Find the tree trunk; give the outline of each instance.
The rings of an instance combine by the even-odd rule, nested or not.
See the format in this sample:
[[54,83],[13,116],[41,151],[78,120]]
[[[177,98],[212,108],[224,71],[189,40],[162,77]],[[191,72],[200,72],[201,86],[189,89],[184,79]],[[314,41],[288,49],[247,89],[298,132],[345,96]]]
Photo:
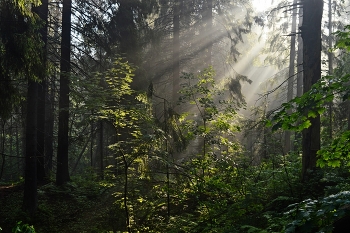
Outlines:
[[[329,10],[328,17],[328,27],[329,31],[328,38],[328,48],[332,48],[333,47],[332,24],[333,19],[332,18],[332,0],[328,0],[328,12]],[[333,112],[333,102],[331,101],[330,100],[328,108],[329,122],[329,129],[328,138],[330,141],[333,137],[333,122],[332,118]],[[329,49],[327,53],[328,57],[328,75],[332,75],[333,73],[333,52],[330,50]]]
[[32,215],[36,212],[37,208],[37,166],[36,168],[37,160],[37,155],[36,157],[37,149],[37,114],[38,92],[38,83],[30,78],[28,84],[27,105],[26,128],[26,137],[25,160],[25,182],[24,186],[23,207],[24,210]]
[[[289,67],[288,81],[287,94],[287,102],[291,101],[293,97],[294,76],[295,70],[295,64],[296,48],[295,43],[296,45],[296,38],[295,40],[296,34],[296,27],[297,7],[297,0],[294,0],[293,5],[292,21],[291,38],[290,56]],[[287,131],[285,132],[284,151],[285,153],[289,153],[291,149],[291,131]],[[288,110],[288,113],[291,114],[291,110]]]
[[[323,9],[323,0],[305,0],[303,3],[303,24],[301,30],[302,30],[303,48],[303,65],[304,75],[303,79],[304,89],[304,93],[310,90],[312,85],[318,81],[321,77],[321,25]],[[317,117],[310,119],[312,125],[308,128],[303,130],[302,147],[303,151],[302,164],[302,176],[303,180],[307,180],[307,170],[314,170],[316,163],[317,152],[320,148],[320,116],[318,115]]]
[[[298,38],[298,48],[297,67],[297,91],[296,95],[299,97],[302,95],[303,91],[303,43],[301,35],[299,33]],[[303,9],[301,6],[299,9],[299,28],[301,28],[303,20]]]
[[174,108],[175,106],[179,96],[178,97],[178,92],[180,88],[179,86],[180,84],[180,0],[174,0],[173,11],[173,104]]
[[207,67],[212,65],[212,56],[213,38],[212,34],[213,16],[213,0],[206,0],[204,6],[204,11],[203,18],[204,22],[203,22],[205,26],[204,27],[204,37],[205,45],[204,43],[206,53],[205,54],[205,66]]
[[44,183],[46,179],[47,181],[48,176],[46,172],[45,141],[46,128],[45,115],[45,110],[46,88],[46,80],[42,80],[38,87],[38,127],[37,138],[38,142],[37,149],[37,170],[38,182],[40,183]]
[[48,0],[42,0],[42,4],[38,7],[33,8],[33,10],[40,18],[44,22],[44,26],[40,28],[39,33],[41,34],[41,38],[44,44],[43,51],[41,59],[42,61],[42,65],[44,68],[44,72],[40,72],[41,77],[39,77],[41,82],[38,86],[38,104],[37,108],[38,112],[37,119],[38,123],[37,124],[38,129],[37,134],[37,175],[39,183],[43,183],[49,178],[46,172],[45,147],[45,134],[46,130],[45,117],[46,112],[45,109],[46,105],[45,103],[46,99],[47,85],[46,78],[47,56],[47,51],[46,53],[47,45],[47,29],[48,7]]
[[6,139],[5,130],[5,125],[6,121],[4,120],[1,121],[1,126],[0,143],[0,152],[2,160],[1,162],[0,171],[0,181],[3,175],[5,164],[6,159],[5,150],[5,143]]
[[20,147],[19,128],[18,126],[19,122],[17,122],[15,130],[16,132],[15,141],[16,139],[16,145],[15,149],[16,147],[17,164],[17,173],[20,177],[23,173],[21,172],[23,172],[21,168],[22,168],[23,161],[22,160],[20,157],[21,153],[20,151]]
[[62,36],[61,45],[60,84],[59,109],[58,139],[57,158],[57,166],[56,181],[57,185],[62,185],[70,180],[69,174],[68,159],[68,148],[69,144],[68,140],[69,122],[69,76],[71,67],[70,64],[71,25],[71,0],[63,0],[62,19]]
[[104,125],[102,119],[99,123],[99,148],[98,152],[100,160],[99,162],[100,172],[100,176],[102,180],[104,177]]
[[[40,157],[39,162],[43,161],[44,144],[43,142],[45,137],[43,133],[44,129],[45,113],[45,107],[39,109],[39,83],[35,80],[29,77],[28,84],[27,105],[26,128],[26,138],[25,161],[25,183],[23,201],[23,209],[32,215],[36,212],[37,206],[37,192],[38,174],[40,174],[40,180],[45,176],[41,173],[43,169],[38,169],[38,167],[43,168],[44,163],[37,165],[38,157]],[[43,0],[42,5],[35,7],[32,11],[38,15],[45,23],[45,25],[39,29],[44,45],[40,57],[43,70],[38,72],[40,80],[44,81],[46,73],[46,55],[47,33],[47,26],[48,4],[48,0]],[[45,98],[40,103],[44,105]],[[45,171],[43,171],[44,175]]]
[[45,150],[46,170],[46,174],[48,174],[53,171],[52,170],[52,162],[54,151],[53,145],[54,133],[54,103],[55,99],[54,94],[55,87],[54,80],[50,85],[51,87],[47,94],[47,98],[45,103],[46,105],[46,111],[45,118],[46,116],[45,122],[46,120],[45,126],[46,124]]

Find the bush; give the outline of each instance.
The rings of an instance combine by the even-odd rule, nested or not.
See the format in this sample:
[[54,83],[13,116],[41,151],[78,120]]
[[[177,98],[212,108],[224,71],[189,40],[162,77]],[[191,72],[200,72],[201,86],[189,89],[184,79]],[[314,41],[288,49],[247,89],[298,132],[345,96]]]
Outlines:
[[22,221],[18,221],[20,222],[17,222],[17,224],[12,230],[13,233],[35,233],[35,231],[34,227],[27,224],[22,223]]

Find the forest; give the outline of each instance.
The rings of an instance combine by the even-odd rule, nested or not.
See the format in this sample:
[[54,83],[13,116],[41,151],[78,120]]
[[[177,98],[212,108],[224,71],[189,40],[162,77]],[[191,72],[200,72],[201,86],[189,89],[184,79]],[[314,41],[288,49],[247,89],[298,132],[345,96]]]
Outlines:
[[350,232],[350,24],[348,0],[0,0],[0,232],[53,233],[59,232],[172,233],[331,233]]

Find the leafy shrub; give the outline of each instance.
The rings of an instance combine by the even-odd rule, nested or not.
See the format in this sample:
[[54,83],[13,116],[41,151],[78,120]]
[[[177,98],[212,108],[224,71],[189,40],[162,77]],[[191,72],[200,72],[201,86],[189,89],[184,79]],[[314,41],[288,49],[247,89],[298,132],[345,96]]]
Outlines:
[[331,233],[333,229],[334,222],[340,219],[345,216],[349,213],[350,197],[350,191],[345,191],[337,194],[328,196],[318,200],[307,199],[299,203],[293,204],[289,206],[289,210],[283,214],[286,220],[290,220],[289,224],[286,225],[285,230],[286,233],[301,232],[320,232]]
[[22,221],[18,221],[20,222],[17,222],[17,224],[12,230],[13,233],[35,233],[35,231],[34,227],[27,224],[22,223]]

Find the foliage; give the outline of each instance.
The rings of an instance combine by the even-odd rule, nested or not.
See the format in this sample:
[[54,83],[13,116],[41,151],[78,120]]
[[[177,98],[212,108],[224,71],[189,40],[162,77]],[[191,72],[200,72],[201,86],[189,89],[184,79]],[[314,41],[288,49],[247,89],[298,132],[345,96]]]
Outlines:
[[275,217],[274,212],[281,210],[296,200],[298,194],[299,172],[300,163],[296,162],[294,157],[282,158],[278,163],[284,164],[283,166],[275,167],[270,162],[265,162],[258,166],[252,166],[250,162],[239,156],[231,156],[224,159],[211,160],[210,167],[210,174],[201,180],[196,173],[196,167],[198,164],[195,160],[189,161],[188,166],[192,178],[190,182],[182,181],[182,185],[178,186],[177,190],[181,188],[182,192],[177,191],[176,195],[179,199],[178,210],[171,219],[168,233],[169,232],[190,232],[263,232],[264,227],[270,232],[277,227],[278,222]]
[[36,1],[26,0],[20,0],[18,1],[2,1],[0,5],[0,13],[2,20],[0,20],[0,83],[0,108],[2,109],[0,117],[4,119],[8,118],[14,106],[18,105],[22,99],[20,91],[18,87],[18,81],[14,81],[17,79],[21,80],[22,77],[38,80],[39,74],[46,71],[42,67],[41,58],[43,49],[43,44],[39,34],[38,35],[37,30],[40,29],[41,23],[37,17],[31,14],[31,4],[36,4]]
[[[310,118],[314,118],[318,115],[324,112],[326,108],[325,104],[333,100],[336,95],[340,95],[345,102],[349,97],[350,90],[348,85],[344,85],[349,81],[350,73],[339,78],[332,76],[326,76],[321,78],[317,83],[312,86],[311,90],[305,93],[300,97],[296,97],[289,102],[282,104],[281,108],[276,111],[273,115],[271,120],[267,121],[267,125],[272,127],[273,130],[276,130],[280,128],[287,130],[301,131],[306,128],[310,127]],[[288,113],[290,109],[294,110],[291,114]]]
[[[70,150],[72,158],[75,153],[78,154],[83,152],[89,140],[86,136],[86,132],[89,132],[89,128],[94,128],[97,122],[104,125],[106,137],[108,137],[108,131],[112,134],[116,133],[113,123],[118,122],[122,125],[128,124],[131,121],[129,117],[133,114],[133,111],[128,109],[128,106],[132,106],[132,101],[138,102],[135,108],[143,106],[142,103],[137,101],[136,98],[142,99],[142,94],[137,94],[130,86],[134,73],[135,68],[121,57],[116,57],[108,70],[95,73],[92,77],[87,77],[83,80],[78,76],[70,76],[71,82],[70,88],[71,90],[71,115],[76,116],[75,123],[71,126],[75,136],[74,140],[71,141],[75,143]],[[94,133],[90,133],[90,137],[94,137]]]
[[17,7],[24,16],[32,16],[31,6],[37,6],[41,5],[41,1],[39,0],[13,0],[14,5]]
[[[282,104],[281,108],[273,114],[272,120],[268,121],[267,125],[272,127],[273,130],[279,129],[301,131],[310,126],[310,118],[314,118],[323,113],[326,109],[326,104],[333,101],[336,97],[344,101],[348,100],[350,96],[350,89],[348,84],[350,79],[350,74],[342,74],[342,72],[335,71],[335,74],[339,74],[341,75],[326,76],[322,77],[317,83],[312,86],[311,90],[305,93],[300,97],[296,97],[289,102]],[[327,166],[334,167],[340,167],[343,161],[348,166],[347,162],[349,150],[348,145],[347,147],[350,134],[346,131],[332,141],[331,144],[324,147],[318,153],[319,158],[317,162],[318,166],[323,167]],[[336,45],[337,48],[349,49],[349,31],[340,31],[335,33],[339,39]],[[346,30],[350,29],[347,25]],[[290,110],[294,110],[291,114]]]
[[[177,165],[179,174],[172,179],[170,190],[172,205],[172,213],[167,226],[167,232],[259,232],[262,226],[266,225],[266,219],[260,215],[268,208],[284,208],[289,204],[296,200],[300,181],[299,173],[300,159],[294,154],[286,156],[275,155],[272,160],[266,160],[259,164],[253,164],[252,160],[246,157],[241,146],[234,141],[235,133],[239,131],[236,110],[236,100],[224,100],[226,90],[221,90],[215,85],[214,74],[212,67],[196,74],[185,73],[182,77],[184,81],[182,85],[180,101],[185,106],[181,109],[192,109],[182,115],[182,133],[190,135],[186,138],[199,141],[199,150],[190,154],[183,163]],[[251,222],[256,224],[250,227]]]
[[[155,119],[149,96],[144,93],[135,91],[131,87],[135,76],[140,80],[135,67],[119,56],[112,64],[107,58],[103,64],[103,56],[111,56],[113,46],[108,46],[111,41],[118,51],[129,51],[136,39],[149,32],[141,28],[153,20],[148,17],[155,11],[156,1],[118,1],[114,4],[105,3],[98,9],[88,1],[77,1],[84,9],[76,17],[89,18],[87,23],[81,23],[86,29],[83,36],[84,44],[77,48],[88,47],[86,51],[92,60],[82,57],[88,67],[100,55],[100,72],[91,75],[71,77],[72,120],[71,133],[71,152],[80,149],[75,140],[91,140],[91,154],[93,154],[93,122],[103,122],[113,133],[113,139],[103,141],[110,143],[103,181],[92,167],[73,177],[72,181],[61,187],[50,184],[41,186],[38,191],[40,200],[37,219],[31,220],[44,225],[35,229],[50,232],[83,231],[86,225],[91,225],[90,231],[177,232],[284,232],[323,230],[330,231],[333,223],[347,214],[349,194],[345,191],[329,197],[328,193],[350,189],[347,180],[338,174],[318,178],[307,184],[300,182],[300,154],[296,152],[284,155],[275,143],[278,138],[263,127],[255,129],[264,133],[264,156],[253,158],[238,141],[241,128],[237,112],[244,101],[242,97],[229,92],[240,90],[239,81],[250,81],[243,75],[230,82],[223,88],[215,83],[215,73],[212,67],[196,73],[184,73],[180,101],[185,113],[179,114],[164,101],[164,114],[161,119]],[[268,123],[275,130],[279,128],[300,131],[310,125],[310,119],[324,112],[326,103],[339,97],[343,100],[349,99],[348,74],[323,77],[308,93],[283,105]],[[36,78],[39,64],[36,59],[41,45],[31,33],[17,33],[19,47],[14,47],[24,60],[8,57],[13,64],[4,77],[12,84],[12,74]],[[338,167],[342,164],[349,165],[349,143],[350,133],[346,131],[338,136],[331,144],[320,150],[318,165],[322,167]],[[245,20],[246,28],[236,26],[242,22],[234,22],[226,29],[231,38],[233,61],[240,55],[234,47],[242,39],[242,35],[250,31],[250,20],[248,16]],[[232,14],[229,6],[241,8],[244,1],[225,5],[227,1],[214,1],[218,15]],[[11,55],[7,46],[14,46],[0,41],[1,72],[7,55]],[[128,27],[116,27],[126,18],[131,8],[135,19],[128,22]],[[12,212],[6,221],[15,219],[14,202],[8,201]],[[130,59],[142,60],[142,54],[126,54]],[[326,187],[327,197],[321,197],[326,181],[335,187]],[[339,41],[338,48],[349,48],[347,40]],[[139,41],[135,45],[153,50],[153,46],[146,46]],[[84,135],[91,123],[91,139]],[[18,229],[31,226],[18,222]],[[25,71],[16,66],[26,62]],[[17,3],[26,6],[27,0],[21,0]],[[125,11],[121,12],[118,3],[122,3]],[[200,4],[192,9],[200,11]],[[30,32],[39,26],[33,24]],[[166,11],[165,1],[160,1]],[[231,35],[234,30],[238,40]],[[348,34],[337,35],[346,38]],[[295,110],[289,115],[289,109]],[[6,86],[6,91],[13,91]],[[65,221],[72,221],[66,226]],[[20,24],[25,27],[31,24]],[[314,192],[317,186],[319,192]]]
[[[271,126],[275,130],[279,128],[282,128],[286,130],[291,130],[300,131],[310,126],[310,118],[314,118],[325,111],[325,104],[332,101],[337,96],[344,101],[350,98],[350,91],[348,83],[350,79],[350,74],[343,74],[340,72],[335,71],[334,74],[340,74],[340,76],[335,75],[333,76],[324,76],[316,83],[311,88],[311,90],[305,93],[300,97],[296,97],[289,102],[283,104],[278,110],[271,113],[273,115],[272,120],[268,121],[266,125]],[[345,26],[345,30],[334,33],[338,39],[334,49],[350,49],[350,32],[349,34],[350,25]],[[287,113],[291,110],[295,110],[291,113]]]
[[334,168],[339,167],[343,164],[345,164],[346,168],[350,166],[349,158],[350,160],[350,131],[346,131],[334,139],[331,144],[324,147],[320,150],[317,153],[319,157],[316,164],[322,168],[326,166],[332,167]]
[[220,148],[227,147],[227,149],[239,150],[239,145],[228,138],[234,137],[235,133],[239,131],[237,110],[240,100],[231,99],[227,99],[228,94],[224,94],[229,90],[220,89],[214,82],[215,72],[211,66],[210,68],[205,69],[197,74],[189,73],[184,73],[182,77],[185,82],[181,84],[182,89],[180,91],[181,95],[179,100],[182,104],[186,103],[194,106],[195,110],[191,109],[191,107],[184,107],[191,110],[183,114],[186,124],[188,128],[186,132],[193,138],[202,137],[204,140],[203,153],[206,154],[207,147],[211,146],[213,150],[207,153],[217,157],[219,154],[215,155],[215,153],[220,153]]
[[337,41],[333,49],[345,49],[349,51],[350,51],[350,39],[349,41],[350,35],[350,25],[346,25],[343,31],[338,31],[334,33],[336,35],[337,39]]
[[18,221],[20,222],[17,222],[17,224],[12,230],[13,233],[35,233],[35,231],[34,227],[27,224],[22,223],[22,221]]
[[334,222],[349,213],[347,207],[350,203],[349,201],[350,193],[349,191],[345,191],[334,195],[327,196],[318,200],[308,199],[298,203],[289,206],[288,211],[284,213],[284,218],[291,220],[287,226],[286,224],[284,231],[287,232],[294,232],[298,231],[307,233],[308,232],[332,232]]
[[103,72],[98,72],[93,76],[82,81],[79,77],[71,77],[71,83],[72,101],[74,105],[74,112],[80,113],[93,112],[92,120],[98,120],[103,119],[109,110],[115,109],[122,103],[120,102],[135,92],[130,87],[135,69],[126,61],[120,57],[116,57],[111,68]]
[[97,107],[96,119],[108,122],[113,128],[116,134],[116,140],[108,146],[113,153],[114,162],[108,165],[106,174],[106,178],[111,182],[118,182],[122,188],[114,193],[115,201],[113,208],[111,212],[111,217],[121,219],[113,225],[120,229],[136,229],[145,230],[145,225],[141,222],[148,221],[155,221],[151,219],[150,213],[156,208],[163,205],[163,200],[159,203],[146,201],[154,195],[146,196],[152,187],[140,188],[150,179],[148,174],[150,161],[154,159],[162,161],[161,155],[165,153],[160,150],[160,136],[164,136],[164,132],[156,127],[150,109],[147,97],[145,93],[138,93],[131,89],[132,78],[134,75],[134,70],[131,65],[118,58],[113,67],[107,71],[98,75],[103,91],[99,100],[104,104],[98,105],[91,105]]

